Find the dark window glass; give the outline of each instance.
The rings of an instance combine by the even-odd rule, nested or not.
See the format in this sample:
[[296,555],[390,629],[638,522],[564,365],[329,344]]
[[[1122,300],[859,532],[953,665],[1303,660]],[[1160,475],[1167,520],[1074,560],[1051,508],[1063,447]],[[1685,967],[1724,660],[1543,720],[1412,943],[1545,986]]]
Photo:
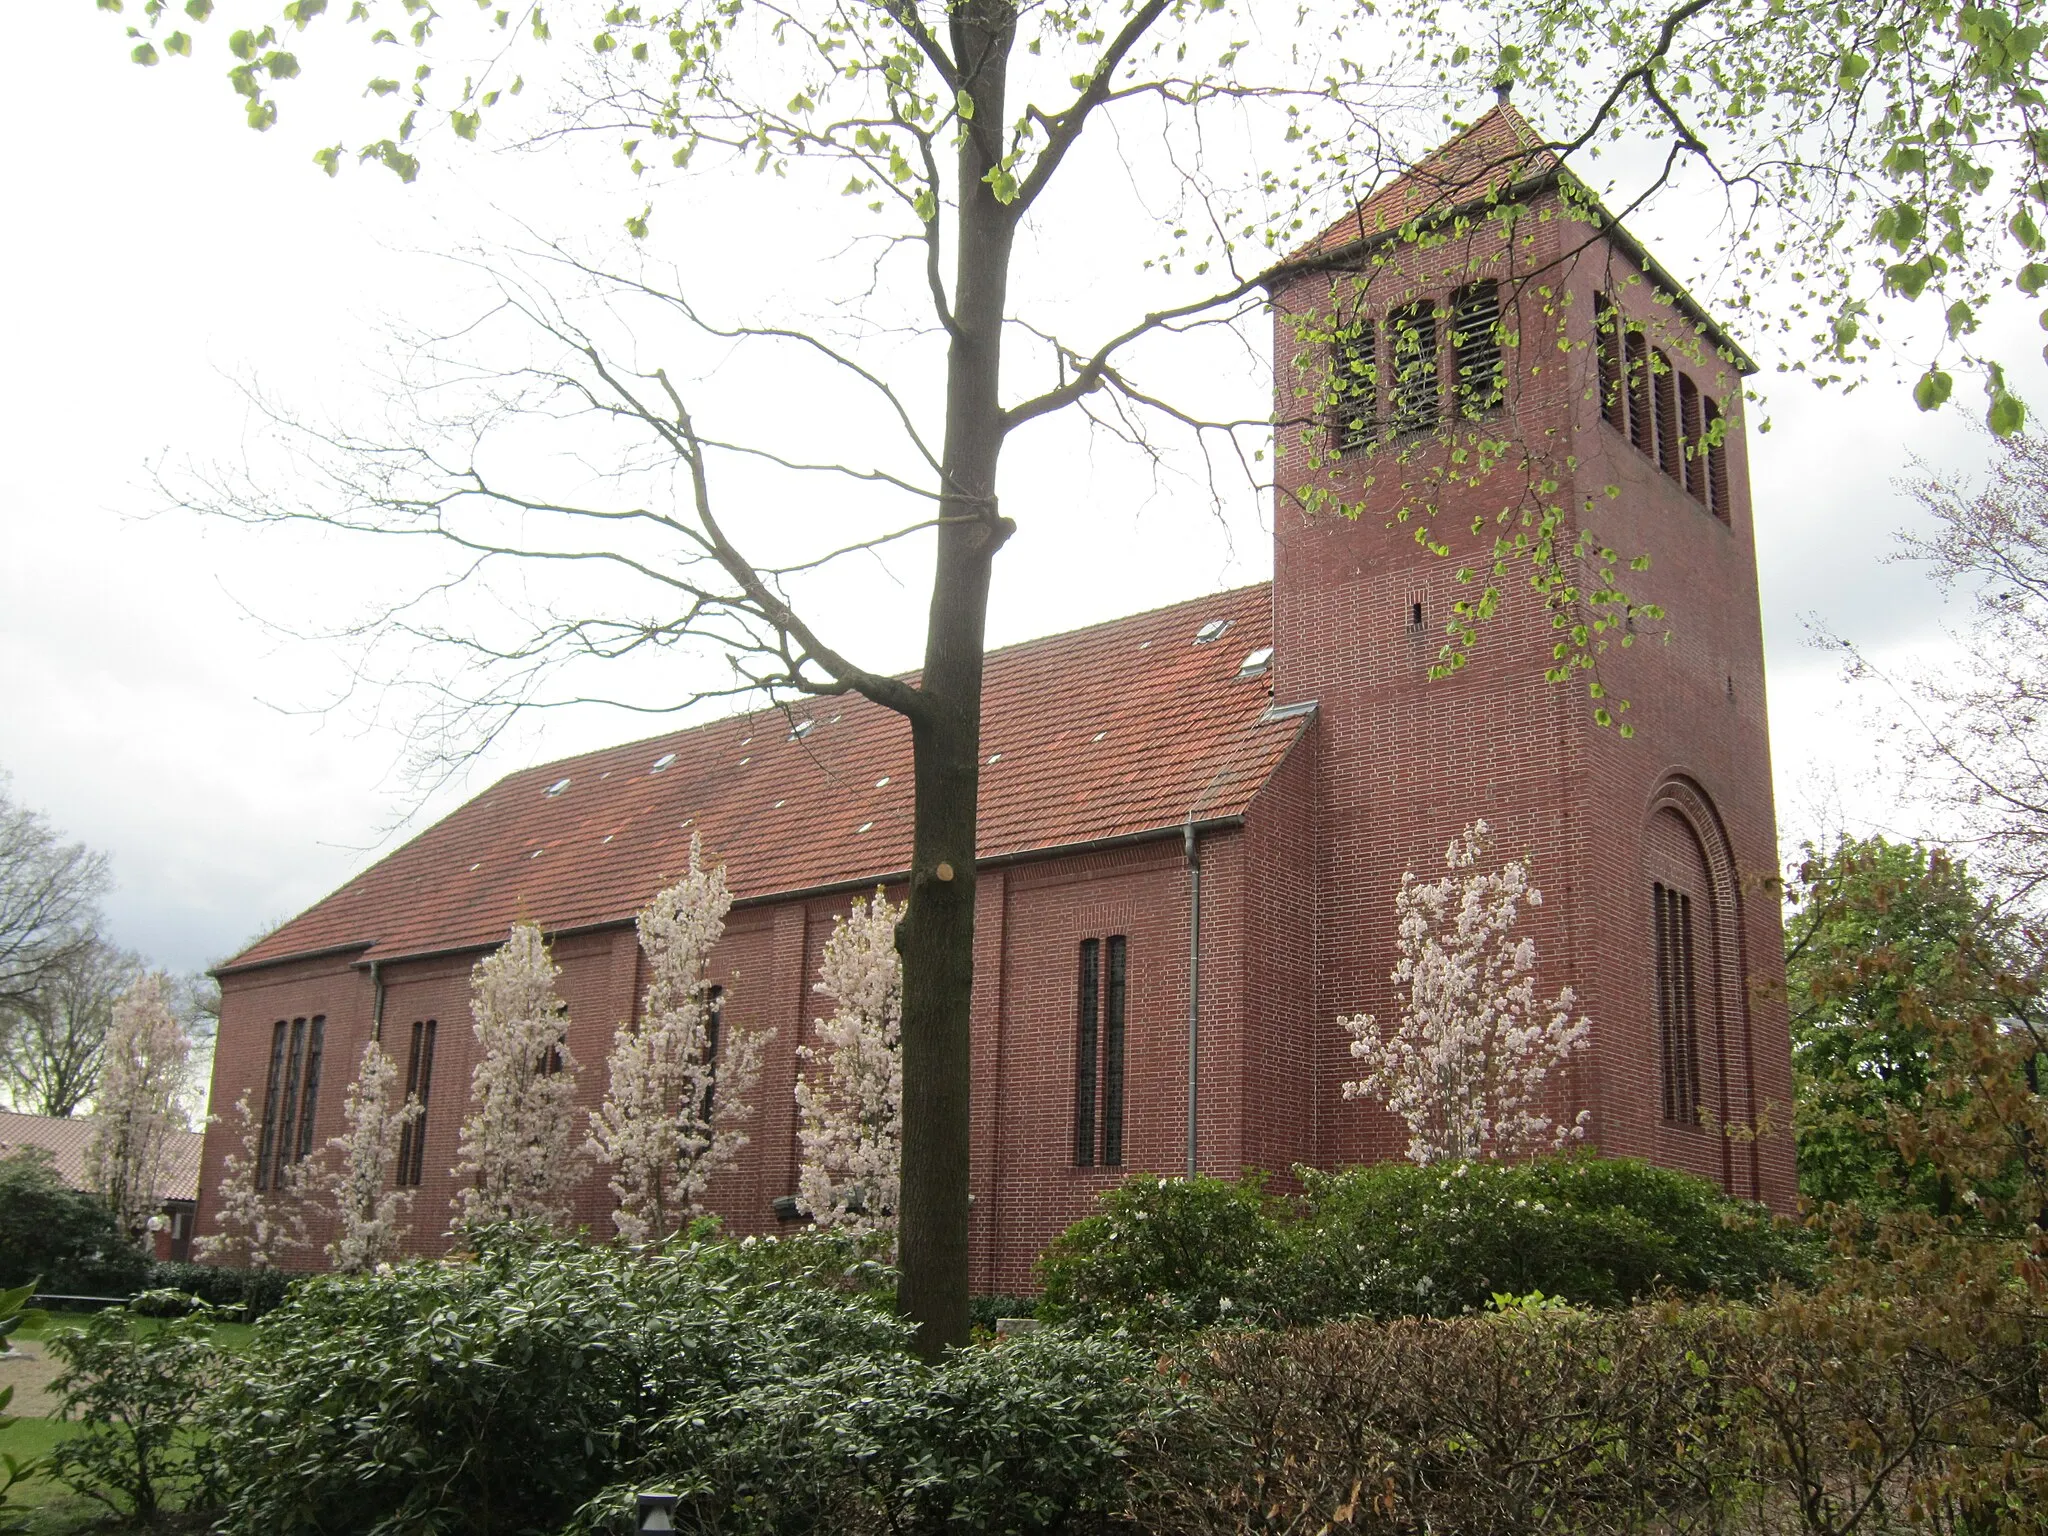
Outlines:
[[1698,1120],[1699,1095],[1695,958],[1689,894],[1658,883],[1653,888],[1663,1117],[1669,1122],[1689,1124]]
[[271,1187],[281,1187],[285,1168],[295,1161],[297,1092],[303,1057],[306,1019],[300,1018],[292,1021],[281,1089],[275,1154]]
[[1373,446],[1379,438],[1379,390],[1378,327],[1369,319],[1356,322],[1354,335],[1340,336],[1333,350],[1333,389],[1337,418],[1337,439],[1340,448],[1348,450]]
[[273,1041],[263,1105],[256,1183],[258,1189],[268,1188],[272,1182],[277,1115],[284,1070],[288,1022],[280,1019],[274,1024]]
[[1654,390],[1648,341],[1640,331],[1628,331],[1624,337],[1624,351],[1626,359],[1626,385],[1629,404],[1628,423],[1630,440],[1637,450],[1653,458],[1655,453]]
[[1396,435],[1434,428],[1439,423],[1441,408],[1438,329],[1435,311],[1430,303],[1418,303],[1393,312],[1388,318],[1392,372],[1391,431]]
[[403,1186],[417,1186],[421,1183],[437,1022],[430,1019],[415,1022],[412,1027],[405,1082],[405,1101],[418,1104],[418,1112],[402,1127],[395,1182]]
[[1095,1166],[1100,947],[1099,939],[1084,939],[1079,946],[1079,966],[1075,1074],[1074,1162],[1077,1167]]
[[324,1044],[324,1016],[316,1016],[310,1021],[302,1087],[300,1091],[299,1134],[294,1160],[302,1160],[313,1153],[315,1133],[315,1118]]
[[1486,280],[1463,289],[1454,301],[1451,336],[1459,409],[1465,417],[1481,417],[1499,408],[1505,395],[1500,332],[1500,308],[1497,284]]
[[1106,973],[1104,988],[1102,1086],[1102,1164],[1115,1168],[1123,1164],[1124,1067],[1126,992],[1126,938],[1114,935],[1107,940]]
[[1622,322],[1608,295],[1603,292],[1595,294],[1596,350],[1602,414],[1606,422],[1617,431],[1625,431],[1627,426],[1627,397],[1623,385],[1624,368]]
[[[707,1011],[705,1045],[705,1059],[707,1063],[715,1063],[718,1057],[725,990],[722,985],[714,985],[709,989],[706,1000]],[[711,1121],[717,1085],[715,1075],[705,1088],[699,1117],[706,1125]]]

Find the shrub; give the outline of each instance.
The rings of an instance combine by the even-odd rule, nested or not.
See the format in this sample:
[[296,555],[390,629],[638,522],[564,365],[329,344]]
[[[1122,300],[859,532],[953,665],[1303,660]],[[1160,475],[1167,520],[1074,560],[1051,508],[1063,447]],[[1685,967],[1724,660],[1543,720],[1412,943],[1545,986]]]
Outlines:
[[52,1475],[69,1486],[146,1525],[166,1509],[205,1499],[208,1460],[195,1443],[192,1426],[200,1403],[219,1377],[222,1355],[211,1343],[211,1320],[203,1311],[166,1321],[136,1322],[127,1309],[109,1309],[88,1315],[79,1326],[51,1334],[48,1345],[67,1367],[51,1384],[62,1397],[62,1414],[82,1420],[83,1432],[58,1443],[48,1456]]
[[[176,1301],[176,1294],[204,1303],[225,1317],[250,1321],[280,1307],[295,1276],[273,1268],[245,1268],[163,1260],[149,1265],[147,1283],[150,1293],[177,1293],[148,1296],[146,1306],[169,1309],[168,1316],[191,1308]],[[135,1307],[145,1309],[145,1300],[139,1297]]]
[[474,1262],[410,1263],[365,1276],[313,1276],[295,1284],[283,1306],[265,1317],[210,1418],[223,1469],[226,1531],[358,1533],[377,1529],[430,1529],[443,1534],[552,1531],[621,1473],[646,1461],[655,1428],[712,1415],[735,1393],[779,1377],[807,1375],[835,1360],[884,1356],[903,1346],[907,1330],[866,1293],[872,1273],[850,1246],[808,1236],[765,1243],[682,1241],[643,1256],[567,1242],[519,1243],[484,1236]]
[[1289,1232],[1288,1293],[1282,1305],[1299,1322],[1346,1316],[1447,1315],[1482,1309],[1493,1294],[1545,1294],[1589,1306],[1622,1306],[1661,1291],[1753,1298],[1779,1279],[1805,1285],[1815,1278],[1815,1242],[1810,1236],[1774,1220],[1765,1208],[1731,1200],[1705,1180],[1631,1160],[1572,1155],[1516,1164],[1472,1163],[1426,1167],[1390,1162],[1326,1175],[1303,1169],[1304,1200],[1300,1219]]
[[[41,1463],[34,1458],[20,1458],[11,1453],[0,1453],[0,1532],[9,1532],[18,1528],[18,1522],[5,1511],[13,1488],[37,1473]],[[35,1287],[31,1283],[0,1292],[0,1354],[7,1353],[9,1333],[21,1323],[24,1309]],[[14,1395],[13,1384],[0,1385],[0,1432],[18,1421],[6,1412]]]
[[834,1358],[803,1371],[769,1375],[715,1405],[679,1414],[662,1427],[662,1444],[631,1481],[588,1506],[578,1524],[589,1531],[616,1529],[634,1488],[661,1487],[678,1493],[678,1531],[735,1536],[803,1536],[825,1528],[852,1536],[972,1531],[993,1536],[1039,1536],[1105,1528],[1126,1502],[1124,1462],[1135,1433],[1154,1433],[1174,1398],[1148,1358],[1111,1339],[1047,1331],[957,1352],[935,1368],[899,1352]]
[[69,1189],[56,1173],[48,1151],[24,1147],[0,1158],[0,1289],[38,1280],[42,1293],[128,1297],[141,1287],[148,1271],[148,1258],[126,1239],[108,1206],[95,1196]]
[[1185,1179],[1139,1174],[1101,1196],[1099,1211],[1068,1228],[1041,1256],[1037,1269],[1044,1288],[1042,1315],[1094,1328],[1122,1326],[1142,1334],[1198,1327],[1229,1319],[1256,1319],[1269,1311],[1282,1244],[1278,1202],[1266,1194],[1259,1174],[1232,1181],[1208,1177]]

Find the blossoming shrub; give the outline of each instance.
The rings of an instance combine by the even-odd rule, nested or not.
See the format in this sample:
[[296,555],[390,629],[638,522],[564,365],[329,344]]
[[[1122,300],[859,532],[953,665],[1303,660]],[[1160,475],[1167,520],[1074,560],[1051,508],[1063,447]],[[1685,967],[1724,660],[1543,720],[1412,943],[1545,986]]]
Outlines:
[[568,1242],[503,1241],[483,1230],[475,1262],[408,1263],[360,1277],[309,1277],[261,1325],[209,1416],[224,1483],[226,1532],[360,1533],[377,1529],[477,1533],[554,1530],[655,1446],[654,1430],[716,1411],[735,1393],[775,1378],[810,1374],[837,1360],[885,1355],[900,1348],[906,1331],[864,1287],[868,1272],[849,1246],[815,1238],[753,1245],[683,1241],[638,1254]]
[[1662,1291],[1754,1298],[1779,1279],[1805,1285],[1814,1279],[1815,1241],[1758,1206],[1731,1200],[1705,1180],[1631,1160],[1572,1155],[1517,1164],[1469,1163],[1424,1167],[1392,1162],[1325,1174],[1302,1169],[1304,1197],[1290,1235],[1283,1311],[1297,1322],[1349,1316],[1446,1316],[1485,1308],[1495,1294],[1543,1294],[1590,1306],[1617,1307]]
[[1205,1176],[1185,1180],[1139,1173],[1100,1197],[1100,1210],[1069,1228],[1042,1253],[1037,1269],[1044,1288],[1041,1316],[1095,1329],[1120,1328],[1143,1334],[1180,1331],[1230,1320],[1257,1321],[1271,1317],[1283,1254],[1283,1204],[1267,1194],[1258,1174],[1234,1182]]
[[1630,1160],[1570,1155],[1517,1164],[1380,1164],[1327,1175],[1300,1168],[1303,1196],[1288,1202],[1271,1197],[1258,1180],[1134,1178],[1102,1197],[1102,1210],[1069,1228],[1042,1257],[1043,1314],[1093,1327],[1161,1334],[1224,1321],[1302,1325],[1342,1317],[1446,1316],[1485,1308],[1494,1295],[1539,1293],[1591,1306],[1618,1306],[1661,1292],[1755,1297],[1780,1278],[1800,1285],[1814,1279],[1815,1242],[1754,1206],[1727,1199],[1708,1182]]

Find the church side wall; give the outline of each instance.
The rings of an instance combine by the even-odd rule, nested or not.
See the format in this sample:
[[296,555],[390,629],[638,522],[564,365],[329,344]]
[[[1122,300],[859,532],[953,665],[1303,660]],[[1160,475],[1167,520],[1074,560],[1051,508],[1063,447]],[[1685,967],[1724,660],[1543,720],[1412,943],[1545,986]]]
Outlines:
[[1336,1023],[1317,1015],[1316,969],[1322,935],[1318,903],[1316,791],[1321,735],[1312,721],[1248,810],[1244,835],[1244,1044],[1238,1058],[1245,1117],[1241,1157],[1244,1165],[1268,1170],[1283,1185],[1294,1164],[1323,1165],[1323,1129],[1330,1121],[1336,1084],[1323,1069],[1325,1049]]

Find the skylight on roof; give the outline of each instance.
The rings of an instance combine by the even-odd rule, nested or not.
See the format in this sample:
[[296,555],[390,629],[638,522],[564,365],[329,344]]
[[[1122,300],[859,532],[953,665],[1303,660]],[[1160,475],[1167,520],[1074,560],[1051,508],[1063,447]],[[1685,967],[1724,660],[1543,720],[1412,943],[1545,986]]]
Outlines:
[[795,723],[790,732],[789,740],[800,740],[807,736],[814,729],[816,724],[815,720],[805,719]]
[[548,797],[558,796],[568,788],[571,782],[570,778],[564,777],[551,785],[544,791],[544,795]]
[[653,761],[650,768],[650,773],[658,773],[664,770],[675,762],[678,754],[672,751],[663,754]]
[[1270,669],[1273,653],[1272,646],[1264,646],[1254,650],[1245,656],[1241,664],[1238,677],[1242,679],[1262,675]]
[[876,781],[875,788],[882,788],[890,784],[891,780],[890,776],[884,775]]
[[1216,619],[1204,623],[1195,634],[1193,643],[1199,645],[1209,644],[1221,639],[1232,625],[1233,621],[1226,619]]

